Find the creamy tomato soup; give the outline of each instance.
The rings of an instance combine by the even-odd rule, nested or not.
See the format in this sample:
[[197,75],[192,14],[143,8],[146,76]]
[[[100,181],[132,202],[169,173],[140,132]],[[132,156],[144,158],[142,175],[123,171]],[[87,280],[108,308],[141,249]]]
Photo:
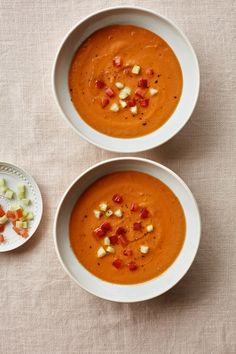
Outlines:
[[122,138],[131,138],[145,135],[154,131],[162,126],[171,116],[178,104],[181,95],[183,82],[181,67],[173,51],[165,41],[153,32],[139,27],[128,25],[114,25],[99,30],[90,36],[79,48],[73,59],[69,73],[69,86],[72,102],[83,120],[96,130],[110,136]]
[[133,171],[125,171],[111,174],[101,178],[94,183],[81,195],[74,208],[71,216],[69,229],[71,246],[79,262],[89,271],[96,276],[109,282],[123,284],[132,284],[147,281],[161,274],[173,263],[180,252],[184,242],[186,228],[184,212],[179,201],[172,191],[161,181],[149,175]]

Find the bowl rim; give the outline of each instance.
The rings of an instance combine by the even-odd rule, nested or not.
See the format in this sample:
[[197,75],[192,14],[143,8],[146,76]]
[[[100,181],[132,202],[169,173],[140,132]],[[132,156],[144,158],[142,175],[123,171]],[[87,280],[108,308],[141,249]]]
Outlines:
[[[88,168],[83,172],[76,177],[69,186],[64,193],[58,205],[54,219],[53,229],[54,245],[56,253],[64,271],[68,274],[71,279],[84,290],[93,295],[100,298],[111,301],[115,302],[126,303],[131,303],[144,301],[152,299],[161,295],[165,293],[176,285],[186,274],[190,268],[196,256],[199,247],[201,236],[201,219],[199,209],[195,198],[189,187],[187,185],[176,173],[167,167],[155,161],[149,159],[138,157],[126,156],[128,157],[118,157],[104,160],[95,164]],[[199,226],[199,232],[197,235],[197,244],[195,249],[192,253],[192,257],[191,261],[184,271],[184,272],[179,275],[177,279],[174,283],[169,285],[162,291],[155,295],[146,296],[142,296],[136,299],[125,299],[127,300],[119,299],[120,300],[114,299],[108,295],[104,296],[100,296],[86,286],[80,284],[79,280],[73,275],[64,263],[60,253],[57,241],[57,226],[59,213],[63,203],[68,193],[73,186],[84,176],[91,171],[105,164],[109,164],[113,162],[120,161],[125,161],[123,160],[133,161],[137,161],[142,162],[146,164],[150,164],[154,166],[162,169],[166,172],[172,175],[183,187],[189,196],[191,197],[194,204],[198,222]],[[146,284],[144,282],[137,284]],[[101,281],[103,279],[97,278]],[[179,254],[182,252],[182,248]],[[119,285],[118,283],[113,285]],[[136,284],[130,284],[133,285],[138,285]],[[165,272],[169,270],[167,269]]]
[[[200,88],[200,73],[199,62],[195,51],[189,40],[182,30],[171,20],[165,16],[162,15],[145,7],[135,6],[115,6],[113,7],[107,7],[100,10],[92,12],[88,16],[84,17],[71,28],[66,34],[63,38],[54,58],[52,73],[52,87],[54,99],[59,110],[63,118],[72,129],[84,140],[97,147],[108,151],[127,154],[131,153],[135,153],[147,151],[158,147],[165,143],[171,139],[180,132],[190,119],[196,106],[198,100]],[[70,36],[80,25],[96,15],[103,13],[115,10],[137,10],[145,12],[158,17],[169,24],[179,33],[186,43],[195,61],[196,65],[196,76],[197,80],[196,85],[197,86],[195,98],[192,108],[188,115],[186,115],[179,127],[180,128],[162,141],[157,143],[152,146],[143,147],[132,149],[128,151],[122,151],[116,148],[107,147],[106,144],[96,142],[89,136],[87,136],[80,132],[72,123],[69,118],[63,110],[58,99],[56,91],[56,71],[58,59],[61,51],[64,45]],[[143,135],[139,137],[129,138],[118,138],[124,141],[129,140],[142,139]],[[116,138],[106,135],[111,139],[116,139]],[[148,134],[143,136],[149,136],[151,133]],[[82,119],[79,114],[78,115],[79,118]],[[142,146],[142,142],[140,145]]]

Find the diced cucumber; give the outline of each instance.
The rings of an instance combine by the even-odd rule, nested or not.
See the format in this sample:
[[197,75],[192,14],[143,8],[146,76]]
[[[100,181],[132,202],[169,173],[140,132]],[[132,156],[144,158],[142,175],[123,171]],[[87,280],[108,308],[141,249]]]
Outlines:
[[28,211],[24,210],[23,211],[23,216],[25,219],[28,215]]
[[0,224],[5,224],[8,220],[8,219],[6,215],[2,215],[4,216],[0,217]]
[[0,189],[1,193],[5,194],[4,193],[6,192],[8,188],[5,186],[1,186]]
[[30,199],[24,198],[20,200],[22,201],[22,203],[26,206],[27,206],[31,203]]
[[28,226],[28,222],[27,221],[23,221],[22,224],[22,228],[26,228],[27,230]]
[[12,190],[8,189],[7,190],[5,193],[5,197],[8,199],[12,199],[14,194],[14,192]]
[[5,179],[1,178],[0,181],[0,187],[2,187],[6,186],[6,184]]
[[32,220],[34,219],[34,216],[33,212],[29,212],[26,218],[27,218],[28,222],[30,220]]
[[16,221],[16,228],[22,228],[23,226],[23,222],[21,221]]
[[21,208],[18,204],[12,204],[9,209],[12,211],[15,211]]
[[25,195],[26,191],[25,185],[21,184],[20,183],[17,187],[17,192],[18,190],[17,194],[17,198],[21,200],[24,199],[25,199]]

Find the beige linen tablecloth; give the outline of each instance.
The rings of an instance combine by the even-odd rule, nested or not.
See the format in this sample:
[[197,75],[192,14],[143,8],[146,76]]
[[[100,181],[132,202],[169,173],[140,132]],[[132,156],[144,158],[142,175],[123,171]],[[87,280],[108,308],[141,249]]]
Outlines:
[[[23,247],[16,251],[0,255],[0,354],[26,354],[115,353],[144,353],[223,354],[236,353],[235,329],[236,259],[236,224],[235,220],[236,200],[236,109],[235,40],[236,4],[234,0],[213,0],[119,1],[113,2],[98,0],[83,1],[47,0],[0,0],[0,159],[21,166],[35,177],[41,189],[44,202],[44,213],[42,222],[36,235]],[[201,90],[197,107],[189,123],[174,139],[157,149],[136,155],[150,158],[166,165],[182,177],[196,196],[201,212],[203,228],[199,252],[190,270],[180,283],[166,294],[147,302],[132,304],[111,303],[92,296],[81,289],[65,274],[56,256],[53,241],[53,221],[56,207],[65,189],[77,175],[96,162],[119,155],[100,150],[84,141],[63,121],[53,99],[51,84],[52,64],[60,42],[70,28],[93,11],[109,6],[126,4],[144,6],[169,17],[186,33],[193,45],[199,58],[201,73]]]

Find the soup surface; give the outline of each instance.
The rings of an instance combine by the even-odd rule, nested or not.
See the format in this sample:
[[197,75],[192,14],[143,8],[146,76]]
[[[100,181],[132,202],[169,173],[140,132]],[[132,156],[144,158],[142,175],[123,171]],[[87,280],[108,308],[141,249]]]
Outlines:
[[69,86],[72,102],[83,120],[97,131],[113,137],[128,138],[142,136],[152,132],[159,128],[169,119],[176,108],[181,95],[183,82],[181,67],[173,51],[165,41],[157,35],[146,29],[130,25],[113,25],[99,30],[91,35],[79,48],[73,59],[69,73]]
[[107,175],[98,180],[87,189],[78,200],[72,212],[70,223],[70,242],[75,255],[79,261],[85,268],[96,276],[109,282],[123,284],[132,284],[147,281],[163,273],[176,259],[184,243],[186,226],[184,213],[180,202],[170,189],[158,179],[143,173],[132,171],[123,171]]

